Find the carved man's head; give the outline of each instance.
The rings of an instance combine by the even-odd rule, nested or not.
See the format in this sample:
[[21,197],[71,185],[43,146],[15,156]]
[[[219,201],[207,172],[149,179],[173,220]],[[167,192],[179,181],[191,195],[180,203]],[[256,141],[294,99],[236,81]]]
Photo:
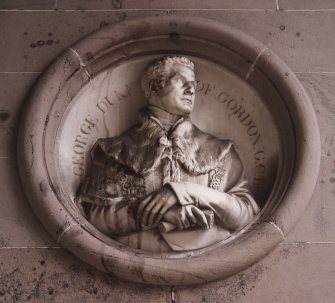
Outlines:
[[194,64],[188,58],[179,56],[169,57],[171,56],[166,56],[157,59],[150,63],[146,68],[143,73],[141,81],[143,91],[149,103],[159,107],[173,114],[180,115],[188,115],[192,110],[194,105],[196,84],[194,70]]

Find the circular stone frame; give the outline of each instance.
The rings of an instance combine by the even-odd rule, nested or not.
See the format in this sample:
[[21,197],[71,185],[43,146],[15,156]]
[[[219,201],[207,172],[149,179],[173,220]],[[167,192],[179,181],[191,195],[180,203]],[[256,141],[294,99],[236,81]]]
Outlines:
[[[286,64],[262,44],[244,33],[222,24],[204,19],[195,19],[179,16],[167,16],[130,20],[106,27],[86,37],[61,54],[39,79],[32,93],[23,118],[19,134],[18,149],[19,167],[24,189],[33,209],[48,231],[63,245],[81,259],[99,269],[124,279],[143,283],[169,285],[188,285],[208,282],[234,274],[255,263],[268,254],[282,241],[301,215],[311,197],[316,182],[320,159],[320,138],[315,113],[306,93],[298,80]],[[289,113],[292,144],[283,153],[290,153],[287,167],[283,166],[280,181],[276,183],[278,194],[268,201],[255,222],[240,232],[229,242],[223,242],[210,247],[191,252],[164,254],[150,253],[129,248],[103,235],[92,232],[92,227],[80,214],[76,208],[65,203],[58,185],[57,162],[54,158],[54,152],[57,142],[56,134],[60,121],[71,101],[81,88],[102,71],[112,64],[117,64],[136,56],[165,53],[177,53],[194,56],[201,56],[214,62],[224,60],[229,69],[270,99],[276,93],[280,98],[281,106]]]

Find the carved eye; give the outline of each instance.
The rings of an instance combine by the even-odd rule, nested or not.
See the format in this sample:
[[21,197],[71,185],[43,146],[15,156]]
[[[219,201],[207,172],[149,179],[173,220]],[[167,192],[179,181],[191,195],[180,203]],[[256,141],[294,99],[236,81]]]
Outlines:
[[181,80],[184,84],[186,80],[181,74],[177,73],[173,75],[171,79],[174,80],[178,81]]

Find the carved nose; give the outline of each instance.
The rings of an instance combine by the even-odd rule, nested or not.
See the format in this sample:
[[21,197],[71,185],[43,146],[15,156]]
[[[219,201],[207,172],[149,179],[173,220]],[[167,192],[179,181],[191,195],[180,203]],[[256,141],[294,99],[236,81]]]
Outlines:
[[185,86],[186,86],[185,93],[188,94],[193,95],[195,92],[195,90],[194,86],[190,83],[186,83]]

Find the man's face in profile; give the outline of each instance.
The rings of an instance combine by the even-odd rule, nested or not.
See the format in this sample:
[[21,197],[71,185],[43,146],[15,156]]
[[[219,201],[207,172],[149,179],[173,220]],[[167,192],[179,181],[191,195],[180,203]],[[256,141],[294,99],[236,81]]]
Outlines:
[[182,116],[190,114],[193,108],[195,99],[195,87],[196,89],[195,75],[193,69],[181,64],[174,64],[170,70],[170,74],[165,83],[164,87],[159,91],[158,98],[160,99],[160,103],[163,108],[170,113]]

